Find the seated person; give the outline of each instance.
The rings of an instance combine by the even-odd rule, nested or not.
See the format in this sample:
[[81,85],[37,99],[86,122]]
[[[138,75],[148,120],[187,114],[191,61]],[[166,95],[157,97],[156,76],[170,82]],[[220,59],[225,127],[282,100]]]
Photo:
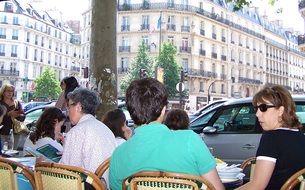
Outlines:
[[239,188],[241,190],[270,190],[281,189],[282,186],[288,178],[301,169],[305,168],[305,148],[304,150],[305,142],[305,137],[302,131],[302,126],[296,114],[296,106],[289,91],[282,86],[278,85],[271,87],[267,86],[255,94],[252,101],[258,121],[263,129],[265,131],[261,137],[256,156],[256,164],[253,177],[250,181]]
[[118,146],[123,143],[128,139],[131,137],[132,133],[131,129],[127,126],[126,125],[126,117],[124,113],[121,109],[113,109],[115,110],[108,111],[104,116],[102,120],[102,121],[113,133],[116,139],[116,145]]
[[59,152],[63,152],[63,146],[57,141],[63,141],[63,138],[60,132],[62,126],[66,118],[65,114],[58,108],[54,107],[49,107],[51,108],[46,108],[38,120],[35,126],[35,131],[30,133],[25,142],[23,152],[24,150],[24,154],[28,154],[25,150],[26,148],[30,148],[34,150],[43,146],[47,144],[49,144],[56,148]]
[[179,109],[170,109],[166,114],[165,119],[163,123],[170,129],[175,130],[179,130],[188,129],[190,123],[188,115],[185,110]]
[[122,183],[124,179],[131,175],[141,171],[162,171],[183,173],[201,176],[212,183],[217,190],[223,190],[224,188],[216,170],[216,163],[214,158],[201,138],[197,134],[190,130],[182,130],[172,131],[162,123],[164,118],[167,103],[168,103],[166,91],[164,85],[155,79],[151,78],[146,78],[132,81],[126,92],[126,102],[127,108],[134,122],[138,126],[134,131],[134,135],[127,141],[115,149],[111,157],[109,178],[111,190],[117,190],[122,189]]

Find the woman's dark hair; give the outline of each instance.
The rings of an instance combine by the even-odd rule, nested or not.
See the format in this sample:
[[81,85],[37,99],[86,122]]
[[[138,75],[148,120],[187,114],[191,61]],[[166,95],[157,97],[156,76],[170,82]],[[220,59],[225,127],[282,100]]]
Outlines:
[[189,119],[188,115],[184,110],[180,109],[172,109],[167,112],[165,119],[163,123],[170,129],[175,130],[188,129],[189,125]]
[[165,88],[163,84],[157,80],[152,78],[143,78],[145,79],[136,80],[132,81],[127,89],[126,94],[126,102],[127,108],[135,124],[138,125],[147,124],[158,119],[160,116],[163,108],[168,104],[167,95]]
[[73,91],[75,88],[79,87],[79,86],[78,82],[76,78],[72,76],[68,77],[66,77],[62,80],[65,84],[66,85],[65,94],[65,99],[67,99],[67,97],[68,93]]
[[[7,112],[7,108],[3,105],[0,104],[0,117],[6,113]],[[0,122],[0,124],[1,124],[1,123]]]
[[36,130],[30,134],[30,140],[35,144],[38,139],[45,137],[49,137],[53,139],[55,139],[54,128],[55,130],[54,126],[56,123],[56,121],[60,122],[66,119],[66,117],[64,113],[58,108],[54,107],[48,107],[50,108],[46,108],[38,120],[35,126],[36,126]]
[[291,128],[301,128],[302,126],[298,119],[297,115],[296,114],[296,106],[293,100],[291,95],[287,89],[282,86],[278,85],[274,85],[276,86],[267,86],[265,87],[256,94],[253,98],[252,102],[253,106],[257,106],[260,103],[267,103],[267,101],[274,105],[276,109],[280,108],[282,106],[284,107],[284,111],[282,115],[281,121],[282,127]]
[[123,127],[126,121],[126,117],[124,113],[121,109],[115,109],[110,111],[109,111],[103,116],[102,121],[113,133],[115,137],[120,137],[125,139],[126,140],[127,140],[125,136],[124,135]]

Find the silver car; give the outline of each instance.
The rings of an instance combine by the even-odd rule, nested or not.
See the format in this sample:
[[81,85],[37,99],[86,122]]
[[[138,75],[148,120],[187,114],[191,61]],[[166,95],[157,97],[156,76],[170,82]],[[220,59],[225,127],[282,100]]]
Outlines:
[[[256,117],[254,109],[252,105],[252,97],[248,98],[229,100],[220,104],[191,121],[190,128],[200,135],[210,149],[215,157],[222,159],[229,163],[240,163],[247,158],[255,156],[260,139],[263,131]],[[305,126],[305,96],[292,96],[297,106],[297,114],[303,126]]]

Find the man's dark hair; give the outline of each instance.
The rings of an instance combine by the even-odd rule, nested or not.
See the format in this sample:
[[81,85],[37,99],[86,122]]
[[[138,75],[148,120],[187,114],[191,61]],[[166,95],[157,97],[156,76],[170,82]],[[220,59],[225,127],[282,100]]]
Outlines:
[[138,125],[147,124],[158,119],[161,114],[162,110],[168,103],[167,96],[164,85],[156,79],[150,78],[143,78],[145,79],[136,80],[132,81],[128,88],[126,92],[126,102],[127,108],[135,124]]

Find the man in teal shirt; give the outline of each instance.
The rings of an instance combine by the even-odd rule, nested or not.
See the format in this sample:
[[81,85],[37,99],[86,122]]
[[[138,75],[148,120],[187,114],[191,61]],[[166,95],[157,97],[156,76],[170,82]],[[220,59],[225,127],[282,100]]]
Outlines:
[[191,130],[182,130],[174,131],[170,130],[162,123],[164,116],[167,103],[167,95],[163,84],[156,80],[151,78],[137,80],[132,82],[128,88],[126,94],[126,102],[127,108],[132,118],[137,126],[134,136],[115,150],[111,159],[109,179],[110,181],[110,188],[113,190],[121,190],[123,180],[129,176],[140,171],[161,171],[185,173],[200,176],[208,180],[214,185],[216,189],[224,189],[216,170],[216,165],[214,157],[210,153],[207,147],[199,136]]

